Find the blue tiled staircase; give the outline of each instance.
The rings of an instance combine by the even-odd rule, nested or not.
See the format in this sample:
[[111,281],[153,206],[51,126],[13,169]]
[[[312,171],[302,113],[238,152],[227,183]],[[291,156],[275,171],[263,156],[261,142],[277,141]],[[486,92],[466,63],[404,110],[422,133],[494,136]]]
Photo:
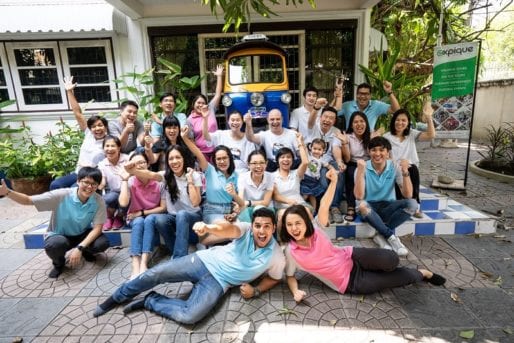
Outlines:
[[[478,211],[463,205],[447,197],[434,192],[430,189],[422,187],[420,191],[421,207],[423,218],[412,218],[396,229],[396,235],[401,236],[410,234],[417,235],[445,235],[478,233],[483,234],[495,232],[496,220]],[[375,234],[375,230],[357,216],[355,222],[340,224],[335,224],[326,229],[327,234],[334,239],[341,237],[346,238],[354,237],[359,238],[366,238],[371,237]],[[48,223],[44,223],[24,234],[25,249],[39,249],[44,247],[44,234]],[[111,246],[130,246],[130,230],[105,231]]]

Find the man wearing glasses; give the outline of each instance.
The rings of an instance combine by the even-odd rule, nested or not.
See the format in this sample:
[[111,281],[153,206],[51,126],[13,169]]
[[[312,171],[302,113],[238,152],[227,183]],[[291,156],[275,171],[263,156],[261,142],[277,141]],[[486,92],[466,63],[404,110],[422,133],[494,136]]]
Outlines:
[[356,111],[361,111],[365,113],[367,117],[371,131],[375,130],[376,121],[381,116],[388,113],[392,113],[399,109],[400,107],[399,103],[393,92],[391,83],[387,81],[383,81],[383,88],[390,100],[390,104],[388,104],[378,100],[371,100],[371,85],[364,83],[358,85],[357,88],[356,100],[347,101],[343,103],[342,108],[338,113],[339,117],[344,116],[346,124],[345,127],[348,127],[350,116]]
[[[66,261],[72,267],[78,266],[83,258],[87,261],[95,262],[95,254],[105,251],[109,246],[108,239],[102,233],[102,227],[106,219],[106,211],[105,204],[101,196],[95,192],[102,178],[102,174],[97,168],[83,167],[78,171],[78,188],[63,188],[37,195],[30,196],[9,189],[2,179],[0,187],[0,197],[6,196],[18,203],[24,205],[34,205],[38,211],[52,211],[45,242],[45,251],[52,261],[53,267],[48,276],[56,279],[63,271]],[[68,258],[64,255],[69,251]]]

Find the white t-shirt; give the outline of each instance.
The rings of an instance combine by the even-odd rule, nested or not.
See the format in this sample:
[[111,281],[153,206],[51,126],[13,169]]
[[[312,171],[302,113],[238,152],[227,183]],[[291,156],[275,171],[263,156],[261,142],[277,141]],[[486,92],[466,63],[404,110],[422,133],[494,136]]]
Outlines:
[[79,156],[75,172],[78,173],[79,169],[85,166],[96,167],[99,162],[105,157],[103,149],[103,143],[104,139],[97,140],[89,129],[90,128],[86,128],[84,132],[85,136],[80,149]]
[[231,134],[231,130],[218,130],[210,134],[211,141],[206,141],[208,146],[213,146],[215,147],[221,145],[227,146],[231,151],[234,159],[236,170],[240,174],[244,172],[248,171],[247,159],[250,153],[258,149],[257,145],[247,140],[246,136],[244,134],[242,139],[237,140],[233,138]]
[[260,139],[261,145],[265,150],[266,155],[268,159],[275,160],[276,154],[281,148],[286,147],[291,149],[295,155],[296,159],[298,148],[297,146],[296,133],[294,130],[283,128],[283,133],[279,135],[273,134],[270,130],[262,131],[256,134]]
[[390,132],[385,133],[384,137],[390,141],[392,148],[391,153],[391,157],[393,161],[397,162],[402,159],[408,160],[410,164],[419,165],[419,158],[417,153],[416,144],[421,131],[414,129],[410,129],[409,135],[402,141],[397,137],[392,135]]
[[[173,203],[171,200],[166,181],[164,178],[165,171],[158,172],[163,176],[163,181],[167,210],[168,213],[172,214],[176,214],[178,211],[183,210],[190,212],[197,212],[201,210],[199,206],[194,207],[191,202],[188,191],[187,181],[185,173],[181,177],[174,176],[177,183],[178,191],[179,189],[178,199]],[[195,187],[202,187],[201,175],[196,170],[193,174],[193,183]]]
[[[305,201],[301,195],[300,190],[300,183],[301,179],[297,176],[297,169],[291,170],[286,178],[282,178],[278,170],[272,173],[275,185],[278,193],[284,197],[296,200],[299,203],[304,203]],[[279,202],[275,202],[275,207],[280,209],[288,207],[290,205]]]
[[[251,178],[251,171],[249,171],[239,175],[238,180],[238,190],[244,190],[243,196],[244,200],[259,201],[263,200],[265,193],[273,190],[274,184],[274,179],[272,173],[264,172],[263,181],[258,185],[256,185]],[[273,202],[270,202],[269,207],[273,206]]]
[[355,133],[351,132],[353,133],[347,135],[348,139],[349,146],[350,152],[350,160],[354,162],[355,162],[360,159],[367,160],[369,160],[369,155],[366,149],[364,149],[363,143],[360,139],[356,137]]
[[121,177],[116,173],[122,170],[124,166],[129,160],[128,155],[124,154],[120,154],[120,156],[117,164],[114,165],[106,158],[99,162],[98,167],[101,171],[104,178],[105,178],[106,184],[105,188],[112,191],[120,192],[121,188]]
[[330,162],[334,160],[333,149],[341,149],[341,141],[337,138],[337,134],[341,131],[335,127],[331,127],[327,133],[323,133],[320,127],[319,120],[311,130],[310,128],[306,141],[308,143],[312,142],[314,139],[319,138],[326,142],[326,147],[325,152],[323,156],[323,161]]
[[[307,138],[309,134],[308,121],[310,114],[309,110],[306,109],[304,105],[293,110],[290,116],[289,127],[296,130],[302,134],[304,138]],[[317,114],[316,122],[319,122],[320,112],[321,114],[321,108]]]
[[323,159],[324,155],[320,158],[319,159],[314,157],[309,153],[309,162],[306,170],[305,175],[312,177],[316,179],[319,179],[321,175],[321,168],[327,164]]

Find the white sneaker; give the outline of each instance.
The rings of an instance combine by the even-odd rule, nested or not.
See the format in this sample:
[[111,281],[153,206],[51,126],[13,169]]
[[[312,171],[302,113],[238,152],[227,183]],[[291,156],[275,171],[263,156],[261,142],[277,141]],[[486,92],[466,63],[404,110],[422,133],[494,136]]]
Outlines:
[[408,255],[408,251],[407,249],[399,239],[394,235],[390,236],[392,237],[389,237],[387,241],[388,241],[392,248],[397,254],[399,256],[406,256]]
[[380,248],[389,250],[393,250],[386,240],[381,234],[377,233],[373,238],[373,240]]

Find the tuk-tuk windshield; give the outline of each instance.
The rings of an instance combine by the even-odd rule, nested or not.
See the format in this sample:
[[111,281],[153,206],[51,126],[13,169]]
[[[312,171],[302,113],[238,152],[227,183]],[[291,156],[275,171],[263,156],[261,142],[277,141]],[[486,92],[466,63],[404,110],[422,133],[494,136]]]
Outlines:
[[254,83],[282,83],[284,80],[284,76],[283,61],[281,55],[267,54],[263,54],[261,55],[256,55],[238,56],[230,58],[228,65],[228,76],[230,84],[235,85]]

